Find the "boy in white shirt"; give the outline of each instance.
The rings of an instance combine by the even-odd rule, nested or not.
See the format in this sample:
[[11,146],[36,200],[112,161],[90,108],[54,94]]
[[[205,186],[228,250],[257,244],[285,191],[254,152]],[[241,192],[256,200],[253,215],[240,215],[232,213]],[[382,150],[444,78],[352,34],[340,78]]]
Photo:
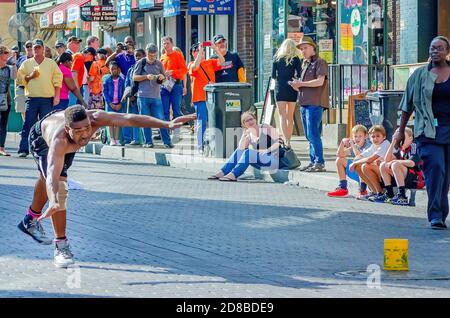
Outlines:
[[379,168],[379,166],[384,159],[386,153],[391,143],[386,138],[386,132],[383,126],[379,125],[375,125],[370,128],[369,133],[371,139],[372,145],[358,156],[356,157],[354,162],[350,165],[349,170],[351,171],[356,171],[361,180],[367,184],[372,192],[366,195],[363,194],[358,196],[357,199],[373,201],[376,197],[383,194],[383,190],[381,184],[381,174]]

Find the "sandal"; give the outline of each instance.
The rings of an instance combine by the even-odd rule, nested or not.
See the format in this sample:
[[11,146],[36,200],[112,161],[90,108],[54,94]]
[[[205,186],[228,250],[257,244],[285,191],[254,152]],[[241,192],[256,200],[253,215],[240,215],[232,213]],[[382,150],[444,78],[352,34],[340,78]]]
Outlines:
[[220,178],[215,175],[211,175],[213,176],[210,176],[206,179],[209,180],[219,180]]
[[219,181],[232,182],[236,182],[237,180],[238,179],[233,179],[229,177],[225,176],[220,178],[219,177]]
[[5,151],[0,151],[0,156],[12,156],[10,154]]

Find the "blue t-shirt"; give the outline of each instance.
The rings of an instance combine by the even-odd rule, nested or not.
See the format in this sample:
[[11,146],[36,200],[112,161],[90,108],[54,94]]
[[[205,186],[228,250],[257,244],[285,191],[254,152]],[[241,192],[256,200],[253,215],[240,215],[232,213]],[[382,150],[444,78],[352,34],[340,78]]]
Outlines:
[[[225,60],[220,71],[215,72],[216,80],[217,83],[224,82],[239,82],[238,73],[238,69],[243,68],[244,66],[238,54],[227,51],[229,52],[224,56]],[[216,59],[219,58],[215,55],[211,57]]]
[[115,56],[115,60],[119,66],[122,73],[124,77],[127,75],[129,69],[134,66],[136,62],[133,53],[123,52]]

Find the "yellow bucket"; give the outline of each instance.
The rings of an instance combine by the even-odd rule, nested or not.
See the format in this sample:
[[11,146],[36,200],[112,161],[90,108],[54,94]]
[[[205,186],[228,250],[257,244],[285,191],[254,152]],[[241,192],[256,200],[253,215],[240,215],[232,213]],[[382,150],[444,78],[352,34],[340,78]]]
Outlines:
[[408,239],[384,239],[384,270],[397,271],[408,271]]

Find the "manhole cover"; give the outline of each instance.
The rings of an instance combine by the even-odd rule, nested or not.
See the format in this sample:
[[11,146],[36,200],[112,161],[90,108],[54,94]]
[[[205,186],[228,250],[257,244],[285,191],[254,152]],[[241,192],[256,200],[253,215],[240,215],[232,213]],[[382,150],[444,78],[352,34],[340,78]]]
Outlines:
[[[432,280],[450,280],[450,273],[445,273],[418,271],[412,270],[405,272],[389,272],[382,270],[381,273],[381,279],[384,280]],[[373,274],[373,272],[368,272],[365,270],[352,270],[348,271],[338,272],[333,275],[343,278],[356,279],[360,279],[367,280],[368,276]]]

